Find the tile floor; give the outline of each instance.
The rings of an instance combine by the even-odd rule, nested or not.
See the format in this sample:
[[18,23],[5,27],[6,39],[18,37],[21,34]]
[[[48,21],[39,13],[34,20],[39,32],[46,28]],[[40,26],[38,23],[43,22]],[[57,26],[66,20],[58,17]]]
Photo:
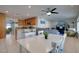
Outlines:
[[[19,45],[15,39],[14,39],[13,35],[7,35],[6,39],[0,39],[0,53],[19,53],[20,51]],[[79,53],[79,39],[67,37],[65,43],[65,47],[64,52],[67,53]],[[22,50],[23,54],[25,51],[24,47]]]

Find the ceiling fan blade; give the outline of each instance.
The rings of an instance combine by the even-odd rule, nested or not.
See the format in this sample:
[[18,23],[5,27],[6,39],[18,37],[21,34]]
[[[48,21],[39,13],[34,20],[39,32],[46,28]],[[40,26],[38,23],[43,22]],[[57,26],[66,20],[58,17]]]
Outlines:
[[50,8],[47,8],[48,11],[50,11]]
[[44,16],[46,15],[46,13],[42,13],[39,15]]
[[58,8],[55,8],[51,10],[51,12],[57,9]]
[[58,12],[52,12],[50,13],[58,14]]
[[49,11],[42,10],[40,11],[47,12]]

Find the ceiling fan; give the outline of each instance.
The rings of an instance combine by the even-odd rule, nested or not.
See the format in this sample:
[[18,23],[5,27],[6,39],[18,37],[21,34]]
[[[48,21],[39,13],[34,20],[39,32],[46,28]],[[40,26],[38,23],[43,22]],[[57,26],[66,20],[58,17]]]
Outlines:
[[53,14],[58,14],[58,12],[53,12],[58,8],[54,8],[52,9],[48,8],[45,10],[40,10],[47,13],[45,14],[49,16]]

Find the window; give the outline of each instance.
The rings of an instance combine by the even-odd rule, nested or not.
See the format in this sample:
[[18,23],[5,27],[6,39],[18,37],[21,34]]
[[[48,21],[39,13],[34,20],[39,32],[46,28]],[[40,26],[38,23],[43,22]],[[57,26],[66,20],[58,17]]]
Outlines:
[[11,24],[8,23],[6,26],[6,29],[11,28]]

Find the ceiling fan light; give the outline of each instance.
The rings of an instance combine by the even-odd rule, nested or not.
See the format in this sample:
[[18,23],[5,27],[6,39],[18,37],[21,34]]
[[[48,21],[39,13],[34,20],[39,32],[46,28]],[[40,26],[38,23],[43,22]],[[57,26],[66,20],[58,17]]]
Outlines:
[[45,13],[49,16],[51,15],[51,12],[49,12]]
[[29,9],[33,7],[31,6],[30,4],[28,7]]

